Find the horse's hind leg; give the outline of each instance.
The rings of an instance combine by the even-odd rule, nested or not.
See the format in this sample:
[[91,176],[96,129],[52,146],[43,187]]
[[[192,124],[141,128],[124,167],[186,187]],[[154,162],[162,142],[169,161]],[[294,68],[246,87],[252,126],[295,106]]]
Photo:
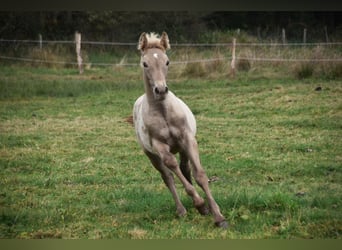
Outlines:
[[[192,184],[191,175],[191,171],[189,159],[185,153],[180,153],[180,168],[182,173],[191,185]],[[196,208],[199,212],[200,214],[205,215],[209,214],[210,212],[208,208],[204,202],[200,204],[197,204]]]
[[186,210],[182,203],[181,202],[177,193],[175,185],[173,176],[169,169],[166,168],[163,164],[161,160],[158,156],[153,154],[149,152],[145,152],[145,153],[149,158],[154,167],[159,171],[164,182],[170,191],[172,195],[175,202],[177,211],[177,215],[180,217],[184,216],[186,214]]
[[187,157],[185,153],[180,153],[180,167],[181,171],[184,176],[188,181],[191,185],[192,184],[191,175],[191,171],[189,163],[189,159]]
[[219,227],[225,228],[229,227],[223,215],[221,214],[220,209],[213,197],[209,188],[208,179],[208,178],[204,170],[201,165],[199,157],[198,150],[197,142],[195,138],[191,136],[188,136],[187,141],[187,143],[188,147],[186,147],[188,156],[193,167],[193,174],[195,179],[198,184],[203,190],[205,193],[207,197],[209,206],[212,213],[214,217],[215,225]]

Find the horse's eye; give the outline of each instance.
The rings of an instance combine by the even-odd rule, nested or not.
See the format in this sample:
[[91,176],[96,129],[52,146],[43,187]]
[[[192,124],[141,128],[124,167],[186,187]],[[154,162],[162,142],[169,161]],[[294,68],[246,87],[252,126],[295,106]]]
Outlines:
[[146,62],[143,62],[143,65],[146,69],[148,66]]
[[170,64],[169,59],[166,63],[166,66],[169,66],[169,62]]

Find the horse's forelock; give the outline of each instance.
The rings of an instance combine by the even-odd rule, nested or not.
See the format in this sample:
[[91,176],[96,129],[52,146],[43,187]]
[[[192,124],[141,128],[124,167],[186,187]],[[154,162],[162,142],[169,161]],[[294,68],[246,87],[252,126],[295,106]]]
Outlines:
[[153,48],[157,48],[161,49],[165,51],[165,49],[160,43],[161,39],[159,35],[153,32],[152,32],[148,34],[146,34],[147,42],[148,40],[147,44],[146,49]]
[[147,34],[146,35],[148,42],[149,43],[153,43],[160,42],[160,36],[156,33],[152,32]]

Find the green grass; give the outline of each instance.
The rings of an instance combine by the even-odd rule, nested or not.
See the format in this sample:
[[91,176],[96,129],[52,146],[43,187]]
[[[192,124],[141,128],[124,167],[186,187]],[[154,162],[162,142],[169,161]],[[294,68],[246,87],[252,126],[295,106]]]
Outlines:
[[[230,239],[243,238],[341,238],[342,228],[342,181],[341,134],[342,124],[341,79],[329,79],[311,78],[299,80],[286,74],[258,68],[249,72],[239,73],[235,79],[227,77],[194,79],[177,78],[178,72],[170,70],[169,87],[190,106],[197,118],[200,156],[209,177],[217,176],[218,180],[210,184],[213,194],[230,224],[230,229],[224,230],[215,228],[211,216],[204,217],[198,214],[178,181],[177,187],[188,212],[186,218],[177,219],[175,212],[175,206],[171,196],[157,172],[148,161],[136,141],[134,130],[125,120],[131,113],[134,101],[143,91],[140,68],[107,68],[86,70],[84,75],[78,75],[76,69],[33,68],[29,67],[1,66],[0,83],[0,238],[128,238],[139,239],[162,238]],[[321,91],[314,90],[320,85]]]

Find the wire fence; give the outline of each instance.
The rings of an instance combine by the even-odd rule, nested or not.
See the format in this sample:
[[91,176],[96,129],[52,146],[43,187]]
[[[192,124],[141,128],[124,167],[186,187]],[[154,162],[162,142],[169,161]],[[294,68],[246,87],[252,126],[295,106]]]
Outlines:
[[[281,57],[280,52],[274,57],[267,57],[258,55],[251,53],[246,53],[250,55],[239,55],[238,51],[236,56],[225,52],[227,56],[222,56],[210,58],[209,56],[202,58],[197,58],[193,59],[189,57],[183,60],[172,61],[172,64],[178,64],[201,63],[212,62],[222,60],[226,61],[237,60],[247,60],[253,62],[333,62],[342,62],[342,42],[310,43],[281,43],[277,42],[273,43],[247,43],[232,42],[228,43],[179,43],[171,44],[171,47],[176,48],[198,48],[209,47],[207,49],[223,47],[230,51],[234,45],[237,49],[254,48],[262,47],[271,49],[276,48],[280,49],[288,47],[310,48],[319,47],[326,47],[330,48],[334,47],[335,52],[334,56],[324,55],[318,58],[307,58],[301,57],[289,58]],[[4,39],[0,39],[0,46],[6,47],[20,45],[24,44],[34,46],[34,48],[39,48],[41,51],[45,45],[75,45],[75,41],[71,40],[26,40]],[[75,61],[35,58],[24,56],[17,56],[9,55],[4,52],[0,52],[0,59],[4,61],[11,61],[37,63],[69,65],[78,65],[79,63]],[[113,47],[124,46],[137,46],[137,43],[127,42],[116,42],[94,41],[81,41],[82,48],[86,46],[109,46]],[[94,66],[138,66],[140,63],[119,62],[121,63],[89,61],[85,63]],[[6,48],[1,51],[8,51]]]
[[[279,58],[260,58],[242,57],[236,56],[236,60],[260,61],[267,62],[342,62],[342,58],[332,58],[310,59],[304,59],[300,58],[294,59],[289,58],[285,59]],[[0,59],[17,61],[37,63],[55,64],[68,65],[78,65],[78,62],[62,61],[55,61],[37,59],[18,57],[0,56]],[[172,61],[172,64],[177,65],[177,64],[200,63],[212,62],[224,60],[232,60],[232,57],[221,57],[219,58],[202,59],[198,59],[183,61]],[[94,66],[139,66],[139,63],[100,63],[94,62],[96,63],[89,63]]]
[[[281,43],[277,42],[261,43],[263,42],[257,43],[241,43],[237,42],[235,46],[329,46],[342,45],[342,42],[329,42],[307,43]],[[71,40],[27,40],[5,39],[0,39],[0,43],[30,43],[37,44],[41,43],[46,44],[75,44],[75,41]],[[232,46],[232,42],[228,43],[175,43],[171,46],[178,47],[211,47],[228,46]],[[94,41],[82,41],[81,44],[88,45],[99,45],[122,46],[137,46],[137,43],[129,42],[116,42]]]

